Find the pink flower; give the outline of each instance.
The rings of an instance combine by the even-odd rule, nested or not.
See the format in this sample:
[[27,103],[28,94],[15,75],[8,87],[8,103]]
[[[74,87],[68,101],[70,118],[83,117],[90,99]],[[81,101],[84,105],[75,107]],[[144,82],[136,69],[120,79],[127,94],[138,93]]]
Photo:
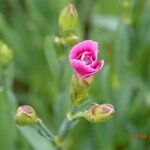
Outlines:
[[104,60],[100,60],[100,61],[97,60],[98,50],[98,43],[94,41],[90,40],[86,40],[84,41],[79,43],[72,48],[69,55],[69,58],[71,66],[73,67],[75,71],[79,76],[83,78],[88,77],[95,74],[96,73],[101,70],[104,64]]

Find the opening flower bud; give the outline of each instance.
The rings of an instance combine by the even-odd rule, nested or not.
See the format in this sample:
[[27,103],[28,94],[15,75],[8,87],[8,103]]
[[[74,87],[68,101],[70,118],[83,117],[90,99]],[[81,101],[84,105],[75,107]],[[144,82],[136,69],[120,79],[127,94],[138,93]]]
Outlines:
[[60,14],[59,19],[59,25],[62,32],[64,36],[66,36],[70,33],[74,32],[75,28],[76,30],[78,19],[78,14],[76,8],[75,9],[74,5],[70,4],[64,8]]
[[94,104],[89,110],[85,111],[85,118],[89,121],[93,123],[105,122],[106,121],[112,118],[114,113],[115,113],[115,111],[113,105],[109,104],[104,104],[98,105],[100,104]]
[[94,75],[99,71],[101,70],[104,65],[104,60],[97,60],[98,52],[98,44],[96,41],[90,40],[87,40],[80,42],[74,46],[73,47],[70,51],[69,58],[70,64],[74,71],[74,75],[72,79],[71,97],[72,97],[73,102],[77,105],[81,104],[84,100],[87,95],[88,95],[91,84],[93,80]]
[[86,40],[81,42],[80,42],[74,46],[73,46],[71,50],[70,49],[69,58],[70,64],[71,66],[78,75],[82,78],[86,78],[94,75],[102,69],[104,65],[104,60],[97,60],[98,54],[98,43],[96,41],[90,40]]
[[18,107],[15,118],[17,124],[21,126],[29,125],[33,124],[37,122],[37,118],[35,110],[30,106],[28,105],[25,105]]

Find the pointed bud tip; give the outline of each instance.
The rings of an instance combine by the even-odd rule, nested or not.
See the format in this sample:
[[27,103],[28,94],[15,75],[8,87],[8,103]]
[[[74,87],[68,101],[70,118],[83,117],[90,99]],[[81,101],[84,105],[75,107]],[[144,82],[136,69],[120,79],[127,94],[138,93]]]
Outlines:
[[72,15],[74,15],[74,11],[76,11],[76,9],[74,5],[72,4],[70,4],[67,6],[68,12],[69,13]]
[[114,106],[111,104],[102,104],[101,107],[104,113],[115,113]]

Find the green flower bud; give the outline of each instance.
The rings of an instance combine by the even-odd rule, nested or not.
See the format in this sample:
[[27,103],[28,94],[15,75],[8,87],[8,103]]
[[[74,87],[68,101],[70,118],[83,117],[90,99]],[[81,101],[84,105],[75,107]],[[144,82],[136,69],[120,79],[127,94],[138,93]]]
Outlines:
[[6,44],[1,41],[0,42],[0,65],[6,65],[11,61],[12,57],[12,52],[8,47]]
[[64,36],[68,36],[68,34],[73,33],[77,26],[78,20],[78,14],[76,8],[75,9],[74,5],[70,4],[64,8],[60,14],[59,19],[59,25],[62,32]]
[[114,113],[115,113],[115,111],[113,105],[109,104],[104,104],[98,105],[100,104],[94,104],[89,110],[85,111],[85,119],[86,119],[91,122],[93,123],[97,123],[104,122],[112,118]]
[[25,105],[18,107],[15,118],[17,124],[20,126],[30,125],[36,123],[38,118],[37,118],[35,110],[30,106],[28,105]]
[[86,99],[89,93],[89,89],[90,90],[93,79],[93,76],[85,77],[87,78],[82,78],[79,76],[74,72],[72,79],[71,92],[71,98],[74,104],[76,105],[80,105],[84,102],[85,102]]

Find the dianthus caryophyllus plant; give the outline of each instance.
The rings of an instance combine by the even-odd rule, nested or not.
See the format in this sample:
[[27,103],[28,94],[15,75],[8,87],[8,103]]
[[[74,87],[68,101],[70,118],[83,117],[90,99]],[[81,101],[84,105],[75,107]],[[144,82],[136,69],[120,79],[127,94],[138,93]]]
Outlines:
[[[104,64],[104,60],[98,60],[98,42],[91,40],[86,40],[79,43],[75,45],[74,44],[78,42],[79,38],[75,32],[77,24],[78,18],[77,11],[73,5],[67,5],[60,15],[59,20],[60,31],[61,31],[60,37],[56,37],[53,44],[57,47],[56,52],[58,47],[58,59],[60,59],[60,73],[64,73],[63,66],[61,69],[61,64],[64,59],[67,55],[63,50],[63,48],[68,49],[68,47],[74,45],[70,50],[69,57],[70,64],[73,69],[72,81],[70,94],[72,102],[72,107],[69,112],[66,113],[66,117],[60,126],[58,132],[54,133],[44,124],[41,118],[39,118],[35,111],[31,106],[27,105],[20,106],[17,110],[15,118],[16,122],[19,126],[24,126],[31,125],[36,128],[43,137],[52,143],[54,147],[58,150],[64,150],[66,149],[64,140],[70,131],[78,122],[82,118],[86,119],[88,122],[95,123],[101,123],[106,121],[112,118],[115,111],[113,105],[109,104],[94,104],[88,103],[90,101],[85,101],[88,97],[89,91],[95,75],[98,72],[103,68]],[[89,108],[85,107],[87,103]],[[63,83],[59,82],[62,87]]]

